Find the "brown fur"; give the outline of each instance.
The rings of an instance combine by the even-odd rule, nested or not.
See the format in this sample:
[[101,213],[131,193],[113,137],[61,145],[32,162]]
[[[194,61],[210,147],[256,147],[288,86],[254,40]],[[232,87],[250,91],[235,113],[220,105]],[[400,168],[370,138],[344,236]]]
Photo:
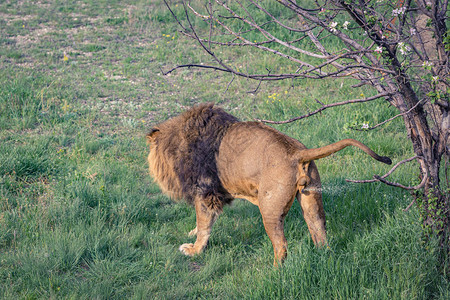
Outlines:
[[225,204],[229,203],[235,198],[243,198],[258,206],[262,215],[266,231],[273,244],[275,265],[286,257],[287,243],[283,233],[284,219],[296,197],[300,202],[305,220],[314,243],[318,246],[326,245],[325,216],[322,203],[320,178],[313,160],[325,157],[350,145],[358,147],[377,160],[390,164],[390,158],[379,156],[359,141],[348,139],[316,149],[308,149],[298,141],[270,127],[258,122],[240,122],[234,117],[211,104],[201,104],[176,117],[154,127],[147,136],[150,146],[150,153],[148,157],[150,173],[166,194],[175,199],[184,198],[195,207],[197,218],[197,226],[189,235],[198,235],[195,244],[182,244],[179,249],[186,255],[194,255],[202,252],[206,245],[214,222]]
[[221,140],[228,127],[239,120],[220,109],[216,108],[211,104],[203,104],[157,126],[147,135],[152,149],[149,156],[150,172],[166,194],[175,199],[184,198],[188,203],[193,204],[196,197],[203,197],[208,208],[220,211],[224,205],[232,200],[231,196],[222,187],[218,174],[215,155],[218,151]]

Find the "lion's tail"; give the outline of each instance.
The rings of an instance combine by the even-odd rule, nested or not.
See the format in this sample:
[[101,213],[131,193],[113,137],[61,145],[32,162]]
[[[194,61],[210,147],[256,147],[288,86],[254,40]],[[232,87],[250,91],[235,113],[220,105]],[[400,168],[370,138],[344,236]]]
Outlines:
[[352,139],[345,139],[340,141],[323,147],[312,149],[306,149],[299,151],[299,158],[301,162],[307,162],[318,159],[326,157],[334,153],[339,151],[348,146],[354,146],[359,148],[368,154],[375,159],[386,164],[392,164],[391,158],[384,156],[380,156],[373,151],[368,147],[362,143],[356,140]]

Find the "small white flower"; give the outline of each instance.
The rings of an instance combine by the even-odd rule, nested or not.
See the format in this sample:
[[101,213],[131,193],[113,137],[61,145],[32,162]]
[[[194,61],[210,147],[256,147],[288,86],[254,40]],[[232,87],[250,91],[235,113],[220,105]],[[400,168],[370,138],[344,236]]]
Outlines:
[[407,52],[411,51],[411,49],[407,44],[405,47],[405,51]]
[[432,67],[433,65],[433,63],[429,61],[424,61],[422,65],[422,67],[426,68],[427,67]]
[[439,76],[433,76],[432,79],[433,82],[437,82],[439,80]]
[[379,46],[377,47],[376,47],[374,51],[381,54],[382,52],[382,48],[383,47]]
[[336,33],[337,31],[336,26],[337,28],[338,23],[336,22],[331,22],[329,25],[330,30],[332,33]]
[[416,33],[416,29],[414,28],[410,28],[410,31],[411,35],[415,35]]
[[405,13],[406,11],[406,7],[400,7],[402,8],[395,9],[392,11],[392,15],[395,17],[399,15],[401,15]]
[[401,54],[404,55],[408,54],[408,53],[411,49],[410,47],[403,42],[399,42],[398,44],[398,48]]
[[347,21],[345,21],[342,26],[346,31],[348,29],[348,25],[351,23]]
[[367,123],[363,123],[361,127],[363,129],[368,129],[369,128],[369,124]]

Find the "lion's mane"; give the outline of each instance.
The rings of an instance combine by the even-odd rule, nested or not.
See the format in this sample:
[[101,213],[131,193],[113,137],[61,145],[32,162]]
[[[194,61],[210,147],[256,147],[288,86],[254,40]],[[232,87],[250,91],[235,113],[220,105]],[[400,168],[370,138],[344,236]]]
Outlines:
[[222,139],[229,127],[238,121],[238,119],[209,103],[198,105],[178,116],[154,127],[148,135],[149,138],[155,130],[159,131],[152,143],[149,159],[150,172],[166,193],[175,198],[183,198],[192,205],[196,197],[202,197],[209,208],[218,211],[226,204],[232,201],[233,197],[226,192],[219,179],[216,161],[216,157]]

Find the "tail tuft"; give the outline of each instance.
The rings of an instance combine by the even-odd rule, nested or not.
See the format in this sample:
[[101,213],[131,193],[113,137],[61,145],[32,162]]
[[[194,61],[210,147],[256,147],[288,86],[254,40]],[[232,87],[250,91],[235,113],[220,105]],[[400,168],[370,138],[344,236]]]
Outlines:
[[384,163],[390,165],[392,164],[392,160],[388,157],[384,156],[381,156],[379,160],[379,161]]

